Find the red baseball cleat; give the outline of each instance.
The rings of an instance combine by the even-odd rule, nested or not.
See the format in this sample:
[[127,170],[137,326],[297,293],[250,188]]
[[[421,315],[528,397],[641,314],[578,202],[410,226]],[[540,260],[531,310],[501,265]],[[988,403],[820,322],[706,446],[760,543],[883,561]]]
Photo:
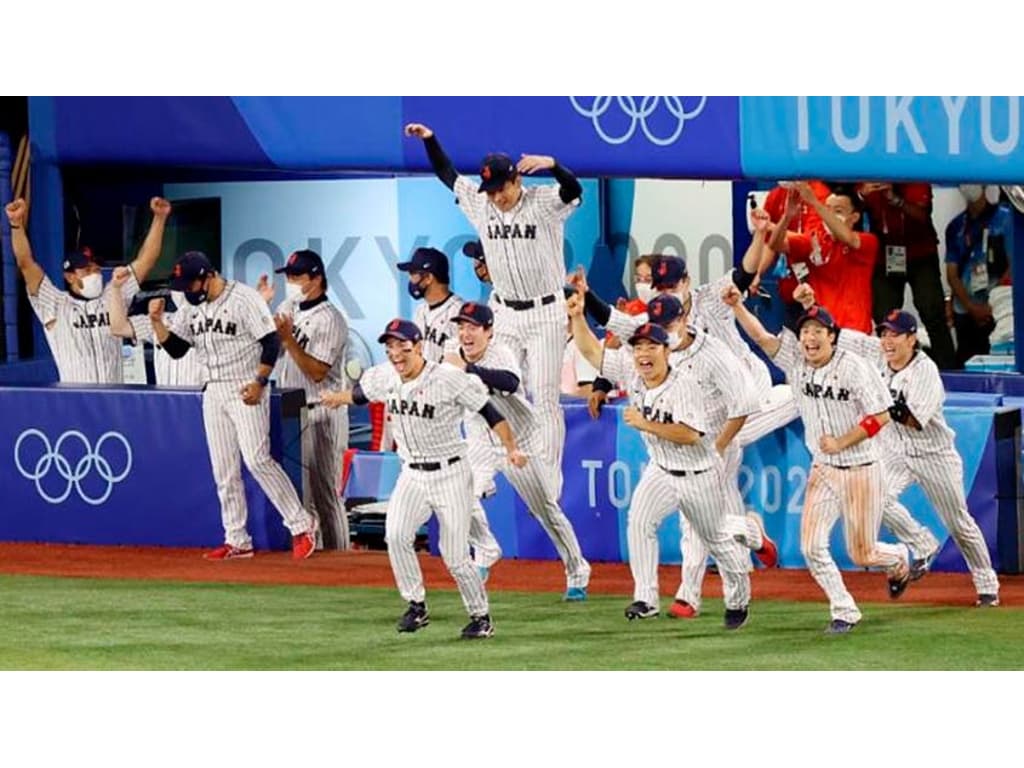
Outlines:
[[778,562],[778,549],[776,543],[768,536],[764,527],[763,522],[759,515],[751,513],[746,517],[753,521],[760,530],[763,542],[761,549],[754,551],[755,556],[762,565],[766,568],[773,568],[777,566]]
[[292,543],[292,555],[293,559],[300,560],[309,558],[314,552],[316,545],[315,528],[306,532],[293,536]]
[[668,610],[669,617],[684,619],[692,619],[697,617],[699,613],[694,607],[687,602],[676,598]]
[[246,549],[238,548],[226,543],[208,552],[203,555],[204,559],[213,560],[246,559],[253,558],[254,554],[252,548]]

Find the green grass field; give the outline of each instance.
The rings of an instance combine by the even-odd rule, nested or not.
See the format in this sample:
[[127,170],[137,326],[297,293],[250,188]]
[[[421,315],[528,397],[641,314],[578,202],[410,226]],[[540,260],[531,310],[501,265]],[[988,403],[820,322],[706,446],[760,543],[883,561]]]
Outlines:
[[437,590],[430,595],[431,625],[414,635],[398,635],[393,626],[404,606],[393,589],[262,586],[0,576],[0,668],[7,670],[667,670],[1024,669],[1024,611],[1004,608],[983,610],[891,604],[863,604],[864,621],[853,634],[839,638],[822,635],[828,612],[824,603],[755,602],[748,625],[734,634],[721,629],[721,601],[709,601],[701,618],[684,622],[664,618],[628,623],[622,615],[628,596],[594,596],[585,604],[563,604],[556,594],[497,592],[491,598],[497,636],[485,641],[460,641],[457,635],[467,619],[455,592]]

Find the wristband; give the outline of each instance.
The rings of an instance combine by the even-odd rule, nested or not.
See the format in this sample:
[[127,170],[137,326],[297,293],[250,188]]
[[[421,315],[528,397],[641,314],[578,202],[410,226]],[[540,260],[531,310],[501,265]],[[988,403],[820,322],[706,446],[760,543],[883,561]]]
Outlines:
[[869,438],[873,437],[881,430],[882,425],[874,415],[867,416],[859,422],[859,426],[863,428],[867,434]]
[[259,384],[260,386],[265,387],[269,384],[269,379],[267,376],[259,375],[255,378],[255,382]]

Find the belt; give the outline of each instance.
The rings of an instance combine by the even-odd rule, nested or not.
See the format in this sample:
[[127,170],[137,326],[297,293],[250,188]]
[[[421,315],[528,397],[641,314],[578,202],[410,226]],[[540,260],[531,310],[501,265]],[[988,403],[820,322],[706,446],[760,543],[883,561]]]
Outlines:
[[697,475],[702,474],[710,470],[710,468],[698,470],[673,470],[657,465],[665,472],[676,477],[684,477],[688,475]]
[[522,300],[504,299],[497,295],[493,296],[498,303],[517,311],[532,309],[537,306],[549,305],[555,302],[556,297],[553,293],[542,297],[538,300],[531,299],[527,300]]
[[407,466],[411,469],[430,472],[439,470],[446,466],[452,465],[460,461],[461,457],[457,456],[445,460],[445,462],[429,462],[411,463]]
[[873,465],[876,462],[872,461],[853,465],[832,465],[835,469],[846,470],[865,467]]

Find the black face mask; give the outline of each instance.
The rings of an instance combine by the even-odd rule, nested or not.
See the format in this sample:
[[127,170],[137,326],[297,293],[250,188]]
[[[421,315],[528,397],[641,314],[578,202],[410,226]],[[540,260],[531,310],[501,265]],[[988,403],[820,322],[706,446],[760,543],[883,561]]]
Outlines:
[[422,299],[424,295],[424,291],[420,284],[414,283],[410,281],[407,285],[408,292],[412,298],[417,300]]
[[198,291],[185,291],[184,294],[186,301],[193,306],[198,306],[207,300],[208,290],[208,282]]

